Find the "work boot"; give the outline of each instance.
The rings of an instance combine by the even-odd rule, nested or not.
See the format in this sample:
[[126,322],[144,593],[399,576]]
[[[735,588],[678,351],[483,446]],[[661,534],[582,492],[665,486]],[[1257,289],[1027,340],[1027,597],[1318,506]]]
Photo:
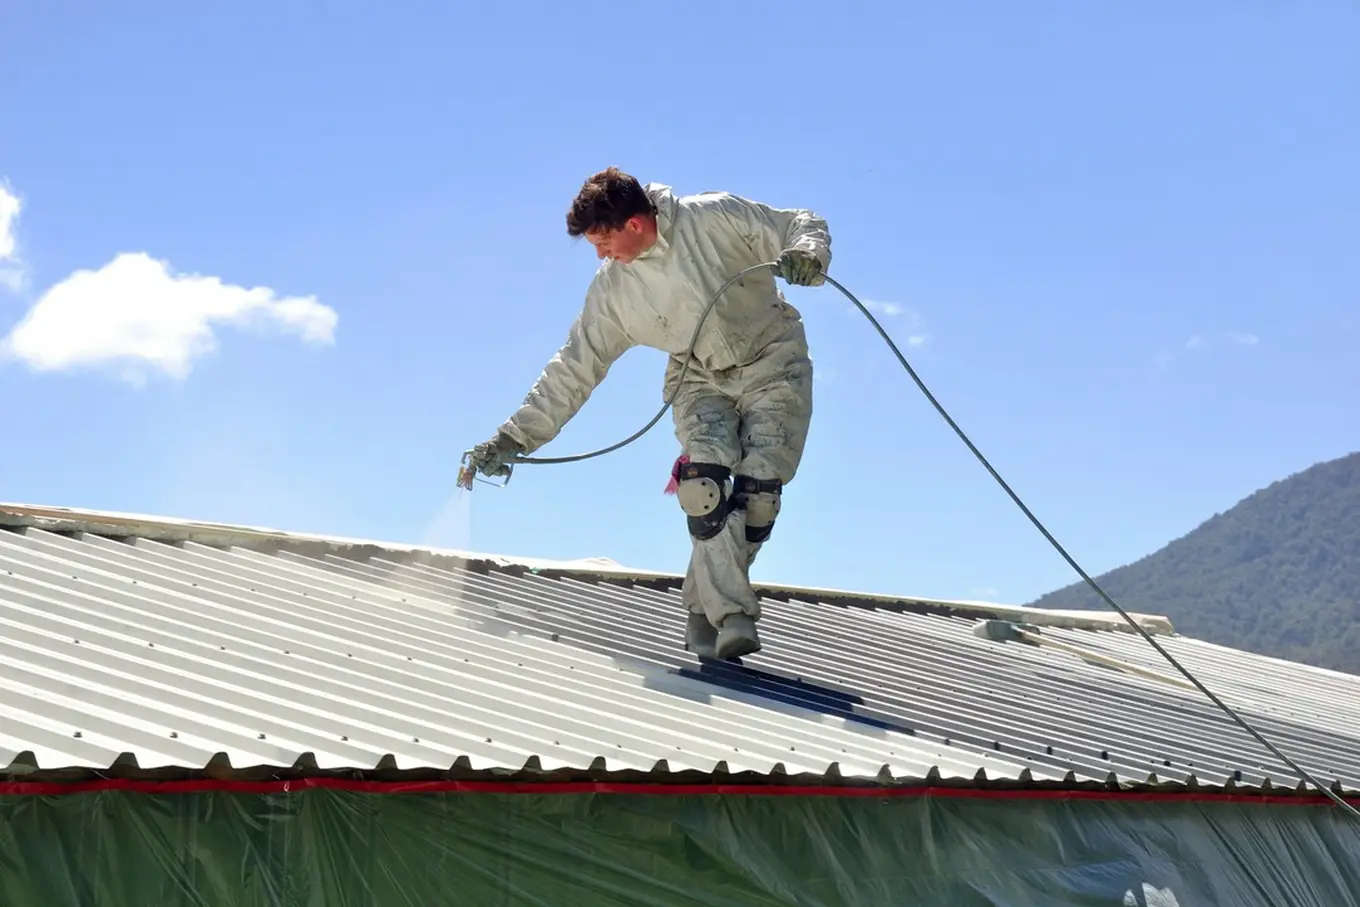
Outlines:
[[705,614],[691,611],[687,615],[685,642],[685,649],[698,657],[709,658],[714,658],[718,632],[708,619]]
[[728,660],[756,653],[762,649],[755,622],[750,616],[743,613],[736,613],[725,618],[718,632],[715,649],[715,658]]

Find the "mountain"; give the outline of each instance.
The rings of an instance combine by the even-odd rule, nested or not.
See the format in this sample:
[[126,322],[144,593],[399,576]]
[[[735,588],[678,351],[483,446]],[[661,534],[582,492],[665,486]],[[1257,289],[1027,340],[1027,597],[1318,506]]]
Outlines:
[[[1126,610],[1165,614],[1184,635],[1260,653],[1360,675],[1360,456],[1360,452],[1318,464],[1263,488],[1152,554],[1095,579]],[[1036,599],[1031,605],[1046,608],[1109,608],[1085,583],[1080,581]]]

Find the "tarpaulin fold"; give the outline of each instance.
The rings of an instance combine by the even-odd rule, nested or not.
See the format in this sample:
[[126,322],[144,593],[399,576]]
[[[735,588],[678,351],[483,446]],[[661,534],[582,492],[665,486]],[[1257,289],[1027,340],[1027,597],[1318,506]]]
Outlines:
[[81,793],[0,796],[0,903],[6,907],[75,907],[154,904],[163,907],[420,907],[455,904],[506,907],[885,907],[1220,907],[1360,907],[1360,825],[1334,806],[1179,799],[896,796],[435,792],[384,793],[324,787],[262,794],[215,790],[165,794],[111,790]]

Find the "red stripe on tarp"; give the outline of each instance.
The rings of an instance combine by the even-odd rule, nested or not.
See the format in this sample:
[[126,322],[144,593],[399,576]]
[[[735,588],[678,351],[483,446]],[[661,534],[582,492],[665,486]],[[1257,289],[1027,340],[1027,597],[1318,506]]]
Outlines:
[[[1195,791],[1112,791],[1028,789],[1006,790],[921,786],[885,788],[820,785],[687,784],[586,782],[399,781],[368,781],[336,778],[314,777],[297,779],[261,781],[200,779],[163,781],[122,779],[96,779],[78,782],[0,782],[0,796],[51,796],[113,791],[149,794],[231,793],[242,794],[287,794],[316,788],[385,795],[452,793],[473,794],[699,796],[780,796],[874,798],[928,797],[1033,800],[1111,800],[1157,802],[1222,802],[1259,804],[1334,805],[1324,795],[1290,795]],[[1360,806],[1360,797],[1350,796],[1346,800]]]

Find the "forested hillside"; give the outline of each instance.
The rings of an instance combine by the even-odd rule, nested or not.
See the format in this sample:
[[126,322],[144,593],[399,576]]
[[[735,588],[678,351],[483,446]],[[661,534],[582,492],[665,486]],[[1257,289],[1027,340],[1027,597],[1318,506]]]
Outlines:
[[[1266,487],[1154,553],[1096,579],[1126,610],[1164,613],[1183,634],[1252,651],[1360,674],[1360,452],[1324,462]],[[1047,608],[1109,608],[1083,583],[1079,582],[1037,599],[1032,605]]]

